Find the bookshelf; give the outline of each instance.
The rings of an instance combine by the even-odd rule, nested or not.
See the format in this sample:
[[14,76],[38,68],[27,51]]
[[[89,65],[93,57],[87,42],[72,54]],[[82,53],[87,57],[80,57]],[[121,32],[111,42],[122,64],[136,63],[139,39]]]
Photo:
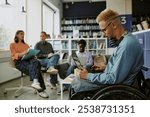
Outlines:
[[77,37],[82,38],[86,37],[84,38],[90,38],[95,36],[100,37],[101,35],[99,28],[99,26],[96,22],[96,19],[94,18],[74,18],[66,19],[68,18],[64,19],[66,18],[62,19],[61,32],[63,37],[66,38],[74,38],[73,32],[75,31],[73,30],[78,30],[79,32],[79,36]]
[[67,38],[63,39],[48,39],[47,41],[51,43],[55,52],[60,51],[62,53],[68,53],[68,55],[71,55],[71,53],[78,50],[77,47],[78,49],[78,45],[77,43],[80,39],[84,39],[87,43],[86,48],[86,50],[90,51],[93,54],[91,55],[103,54],[107,54],[107,39],[105,38]]
[[134,15],[132,18],[132,32],[140,31],[149,29],[150,21],[150,15],[148,14],[146,15]]

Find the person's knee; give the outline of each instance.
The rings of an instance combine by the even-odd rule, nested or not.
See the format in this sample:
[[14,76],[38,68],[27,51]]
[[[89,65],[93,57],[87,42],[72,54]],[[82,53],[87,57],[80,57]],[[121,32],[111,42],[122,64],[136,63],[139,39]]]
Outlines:
[[55,57],[55,59],[59,60],[60,59],[60,55],[58,54],[56,54]]
[[38,67],[41,67],[41,64],[39,60],[35,59],[34,58],[33,63],[34,65]]
[[76,79],[73,80],[70,87],[74,89],[75,92],[79,92],[82,84],[80,80],[76,78]]
[[58,61],[60,57],[60,56],[57,54],[53,56],[48,60],[53,61],[55,61],[53,60]]

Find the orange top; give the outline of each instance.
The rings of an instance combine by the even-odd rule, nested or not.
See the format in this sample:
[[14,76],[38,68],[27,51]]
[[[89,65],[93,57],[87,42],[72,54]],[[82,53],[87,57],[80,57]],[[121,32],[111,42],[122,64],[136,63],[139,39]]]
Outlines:
[[26,44],[22,43],[14,43],[16,42],[10,44],[10,48],[11,56],[12,60],[19,60],[20,59],[19,54],[20,53],[24,52],[26,50],[29,48],[29,45],[25,43]]

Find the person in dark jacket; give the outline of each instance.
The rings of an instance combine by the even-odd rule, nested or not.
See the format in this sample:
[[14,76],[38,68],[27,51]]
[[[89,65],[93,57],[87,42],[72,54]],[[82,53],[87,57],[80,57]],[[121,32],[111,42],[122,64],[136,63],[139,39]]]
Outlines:
[[48,42],[46,41],[47,37],[47,33],[43,31],[42,31],[40,36],[41,38],[41,40],[35,45],[35,49],[41,50],[39,51],[41,52],[37,55],[37,59],[38,58],[40,62],[43,67],[46,67],[47,71],[47,73],[50,73],[50,77],[51,87],[52,89],[56,89],[57,77],[58,70],[54,68],[54,65],[57,65],[60,57],[59,54],[54,54],[54,51],[52,45]]

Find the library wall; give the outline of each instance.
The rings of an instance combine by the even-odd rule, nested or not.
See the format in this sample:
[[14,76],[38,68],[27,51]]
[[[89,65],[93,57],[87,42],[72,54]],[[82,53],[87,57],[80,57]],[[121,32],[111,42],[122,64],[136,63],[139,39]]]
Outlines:
[[[92,3],[86,2],[75,2],[74,4],[70,3],[63,3],[63,15],[61,28],[61,32],[62,38],[87,38],[100,37],[101,35],[99,28],[99,26],[96,22],[96,17],[100,12],[106,8],[106,2],[104,1],[102,2],[90,2]],[[65,6],[68,5],[68,7]]]

